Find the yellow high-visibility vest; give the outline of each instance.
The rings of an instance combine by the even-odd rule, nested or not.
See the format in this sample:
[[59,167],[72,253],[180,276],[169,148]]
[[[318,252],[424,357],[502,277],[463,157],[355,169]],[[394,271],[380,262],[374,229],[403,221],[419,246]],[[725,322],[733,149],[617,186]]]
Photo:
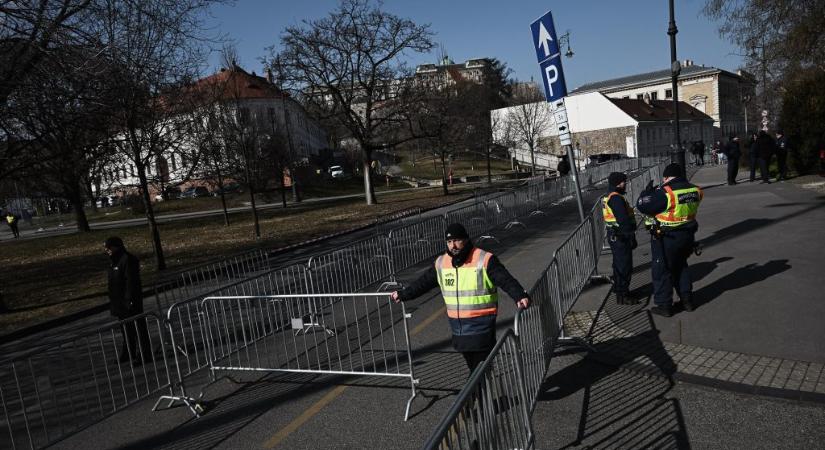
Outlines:
[[478,248],[473,248],[471,255],[459,268],[452,267],[450,255],[442,254],[435,262],[439,284],[447,309],[448,318],[468,318],[497,315],[498,297],[497,290],[488,276],[487,267],[492,254]]

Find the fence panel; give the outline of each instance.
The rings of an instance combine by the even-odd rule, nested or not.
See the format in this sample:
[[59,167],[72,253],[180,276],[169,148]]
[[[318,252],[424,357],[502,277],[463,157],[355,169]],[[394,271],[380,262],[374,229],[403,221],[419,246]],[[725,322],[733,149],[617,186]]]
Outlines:
[[523,368],[517,338],[510,328],[498,341],[491,354],[473,373],[467,383],[458,395],[456,401],[425,444],[423,449],[532,449],[534,444],[534,436],[528,408],[530,401],[525,390]]
[[444,216],[437,216],[390,231],[389,239],[392,255],[393,275],[417,264],[433,258],[444,250],[444,242],[446,226]]
[[409,317],[403,303],[392,303],[389,294],[343,294],[339,293],[279,296],[254,296],[210,297],[203,300],[202,309],[206,318],[210,366],[212,370],[314,373],[381,376],[407,378],[411,384],[412,394],[407,404],[405,421],[416,392],[407,321]]
[[173,378],[169,370],[162,322],[154,313],[147,313],[108,326],[0,365],[0,430],[4,425],[7,432],[0,434],[0,448],[39,448],[57,441],[139,401],[171,387]]
[[310,293],[356,292],[376,283],[390,278],[393,274],[389,241],[385,235],[371,237],[357,241],[346,246],[311,258],[307,265],[310,277]]

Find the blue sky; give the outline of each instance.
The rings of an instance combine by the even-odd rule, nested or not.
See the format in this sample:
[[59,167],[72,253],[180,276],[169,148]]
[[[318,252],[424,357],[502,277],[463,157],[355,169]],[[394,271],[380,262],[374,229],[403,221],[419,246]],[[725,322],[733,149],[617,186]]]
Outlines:
[[[552,10],[558,34],[570,29],[574,57],[563,61],[567,85],[570,90],[585,83],[638,73],[669,68],[669,42],[666,34],[668,18],[668,0],[603,0],[542,1],[524,0],[496,1],[476,0],[386,0],[383,9],[421,24],[429,23],[435,35],[435,42],[442,45],[450,57],[457,62],[476,57],[497,57],[514,70],[513,76],[520,80],[541,79],[532,44],[529,24],[548,10]],[[234,41],[243,67],[260,73],[259,57],[267,55],[265,48],[274,44],[279,45],[280,32],[287,26],[297,24],[302,20],[323,17],[338,4],[337,0],[292,0],[288,1],[238,0],[235,4],[214,9],[209,23]],[[696,63],[734,71],[743,63],[737,48],[718,35],[717,24],[700,15],[705,0],[676,0],[677,42],[677,55],[680,60],[691,59]],[[410,65],[437,61],[438,51],[425,55],[408,55]],[[210,71],[219,66],[219,58],[215,55],[210,61]]]

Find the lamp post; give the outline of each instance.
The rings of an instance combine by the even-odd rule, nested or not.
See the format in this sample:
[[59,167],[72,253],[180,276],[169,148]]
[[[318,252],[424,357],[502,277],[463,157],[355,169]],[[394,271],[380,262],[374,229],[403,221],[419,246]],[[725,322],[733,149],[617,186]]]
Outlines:
[[742,97],[743,102],[744,124],[744,131],[747,135],[749,133],[748,124],[748,113],[747,104],[750,99],[750,95],[746,94],[745,93]]
[[675,21],[674,12],[674,0],[669,0],[669,24],[667,33],[670,37],[671,70],[673,101],[673,150],[671,154],[671,162],[675,162],[679,164],[683,171],[682,175],[685,176],[685,149],[681,147],[679,110],[678,95],[678,79],[681,69],[681,65],[677,59],[676,50],[676,35],[678,32]]

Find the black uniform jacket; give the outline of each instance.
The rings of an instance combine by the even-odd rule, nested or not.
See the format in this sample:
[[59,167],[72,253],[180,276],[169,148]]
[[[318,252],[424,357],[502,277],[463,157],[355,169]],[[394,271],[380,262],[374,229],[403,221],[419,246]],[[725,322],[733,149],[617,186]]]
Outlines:
[[[668,206],[667,199],[667,195],[663,186],[669,186],[674,190],[690,188],[696,186],[681,177],[677,177],[660,187],[651,189],[647,189],[642,192],[637,202],[637,209],[643,214],[653,217],[660,213],[665,212]],[[698,227],[695,221],[690,225],[686,224],[679,228],[680,231],[696,231]]]
[[[460,352],[484,351],[492,348],[495,344],[495,328],[496,316],[485,316],[484,317],[457,319],[449,319],[451,330],[453,334],[452,341],[454,348]],[[503,291],[515,301],[529,296],[520,284],[508,271],[494,254],[488,262],[487,271],[488,276],[495,286]],[[438,286],[438,277],[434,262],[422,275],[399,293],[399,298],[403,301],[413,299]],[[470,243],[458,257],[447,256],[453,259],[453,267],[463,265],[462,257],[466,258],[472,248]]]
[[110,267],[108,269],[108,290],[110,302],[110,311],[113,316],[123,319],[143,312],[142,289],[140,275],[140,267],[138,258],[125,250],[120,250],[112,255]]
[[629,214],[623,192],[616,191],[615,189],[611,189],[611,192],[616,192],[620,194],[612,196],[608,201],[608,205],[612,211],[618,225],[617,230],[610,230],[622,236],[627,237],[634,235],[636,226],[635,219],[631,214]]

